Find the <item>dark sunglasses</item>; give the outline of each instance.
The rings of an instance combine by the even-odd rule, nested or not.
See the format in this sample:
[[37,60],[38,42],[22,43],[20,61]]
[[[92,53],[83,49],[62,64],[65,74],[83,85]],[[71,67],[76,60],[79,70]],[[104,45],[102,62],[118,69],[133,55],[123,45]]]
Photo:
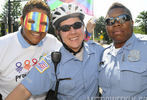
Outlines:
[[81,22],[75,22],[74,24],[70,25],[64,25],[60,27],[59,26],[59,30],[64,31],[62,32],[66,32],[70,30],[72,26],[74,29],[78,29],[82,27],[83,23]]
[[105,20],[105,24],[109,26],[113,26],[111,25],[115,24],[116,21],[120,23],[121,24],[125,23],[126,21],[130,21],[132,19],[129,15],[125,14],[115,17],[108,18]]

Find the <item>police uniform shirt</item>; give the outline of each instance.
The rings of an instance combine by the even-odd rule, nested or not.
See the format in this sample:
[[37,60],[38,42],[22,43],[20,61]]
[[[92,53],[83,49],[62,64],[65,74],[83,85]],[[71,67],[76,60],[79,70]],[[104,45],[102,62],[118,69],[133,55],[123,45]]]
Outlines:
[[109,48],[105,50],[103,56],[102,61],[104,62],[101,66],[99,70],[100,74],[100,80],[99,78],[100,86],[103,91],[102,95],[108,97],[112,98],[115,97],[127,98],[128,99],[127,97],[132,97],[136,98],[133,100],[141,100],[147,97],[147,41],[142,40],[138,39],[134,34],[132,36],[125,44],[117,53],[115,57],[114,53],[115,49],[114,45],[113,45]]
[[[59,100],[88,100],[88,98],[95,97],[98,91],[98,66],[100,59],[99,60],[102,50],[103,52],[103,48],[100,46],[94,43],[90,44],[90,46],[85,43],[84,46],[83,51],[84,49],[83,55],[83,59],[82,61],[78,59],[70,53],[63,47],[62,47],[60,51],[62,55],[61,61],[60,62],[57,67],[57,77],[58,79],[65,78],[71,78],[71,80],[64,80],[60,81],[59,88],[58,92],[59,92],[58,96]],[[30,72],[22,82],[23,85],[30,91],[32,95],[36,95],[41,94],[48,91],[50,89],[54,90],[56,81],[53,62],[52,64],[50,56],[49,54],[48,56],[44,57]]]

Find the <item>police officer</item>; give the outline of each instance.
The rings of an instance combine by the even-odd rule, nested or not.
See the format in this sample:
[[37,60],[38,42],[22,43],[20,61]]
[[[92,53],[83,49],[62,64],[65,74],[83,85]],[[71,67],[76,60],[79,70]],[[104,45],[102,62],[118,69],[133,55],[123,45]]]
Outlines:
[[136,37],[133,33],[133,23],[132,16],[130,10],[123,5],[119,3],[114,3],[109,9],[107,13],[105,22],[106,24],[106,29],[109,36],[113,41],[112,45],[105,50],[103,54],[101,66],[99,70],[100,74],[99,83],[100,81],[100,86],[103,90],[102,94],[104,97],[117,98],[122,99],[146,100],[144,99],[147,95],[147,61],[146,63],[147,55],[146,51],[147,49],[147,41],[136,38]]
[[[58,95],[57,95],[59,100],[86,100],[92,98],[96,96],[98,91],[98,77],[99,79],[98,72],[98,64],[100,61],[100,57],[102,50],[103,52],[103,47],[102,47],[96,43],[92,43],[88,44],[84,42],[84,15],[81,8],[80,7],[73,4],[63,4],[62,6],[58,8],[53,11],[53,24],[56,29],[58,35],[63,45],[60,50],[61,54],[62,55],[61,60],[57,67],[57,79],[62,79],[67,78],[67,80],[62,80],[59,84]],[[40,61],[31,71],[16,89],[10,94],[6,100],[21,100],[25,100],[31,96],[32,95],[36,95],[44,93],[51,89],[55,91],[56,78],[54,70],[54,66],[51,59],[50,55],[48,55],[43,58]]]

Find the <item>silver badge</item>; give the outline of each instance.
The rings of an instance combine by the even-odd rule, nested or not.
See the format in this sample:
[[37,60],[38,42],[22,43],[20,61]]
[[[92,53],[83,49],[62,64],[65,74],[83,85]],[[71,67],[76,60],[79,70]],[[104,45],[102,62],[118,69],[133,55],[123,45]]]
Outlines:
[[128,55],[128,60],[134,62],[141,60],[140,59],[140,51],[136,50],[131,50]]

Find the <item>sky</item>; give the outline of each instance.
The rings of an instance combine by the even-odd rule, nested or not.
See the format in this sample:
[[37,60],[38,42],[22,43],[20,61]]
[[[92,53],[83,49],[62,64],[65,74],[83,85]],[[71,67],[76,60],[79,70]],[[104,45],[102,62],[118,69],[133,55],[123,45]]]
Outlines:
[[[105,18],[105,16],[107,12],[107,11],[112,4],[112,3],[117,2],[119,2],[126,6],[131,12],[133,17],[134,22],[135,20],[140,13],[140,12],[145,11],[147,11],[147,0],[94,0],[94,5],[93,3],[94,9],[93,7],[94,13],[94,17],[99,18],[100,16],[104,16]],[[88,15],[87,20],[92,17],[93,16],[89,16]]]
[[[94,16],[95,17],[98,18],[101,16],[104,16],[104,18],[108,9],[111,5],[111,4],[115,2],[119,2],[123,4],[129,9],[130,9],[130,10],[132,14],[134,22],[136,18],[140,13],[140,12],[145,11],[147,11],[147,0],[94,0],[93,8]],[[0,13],[2,12],[2,8],[4,5],[6,1],[7,0],[1,0],[0,3]],[[93,16],[90,16],[86,15],[86,17],[85,22],[86,22],[91,18],[93,17]]]

